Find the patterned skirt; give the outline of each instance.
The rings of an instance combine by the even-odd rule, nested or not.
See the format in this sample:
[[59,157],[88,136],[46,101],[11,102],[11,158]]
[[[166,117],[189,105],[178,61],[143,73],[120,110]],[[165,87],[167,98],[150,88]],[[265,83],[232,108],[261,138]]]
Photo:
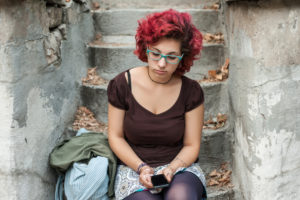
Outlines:
[[[150,190],[144,187],[139,181],[139,175],[133,170],[131,168],[124,165],[118,165],[117,169],[117,173],[115,181],[115,196],[116,200],[122,200],[126,197],[135,192],[144,191],[144,190],[148,190],[152,193],[158,193],[162,190],[160,189],[150,189]],[[204,191],[205,197],[202,199],[206,199],[206,186],[205,177],[203,172],[199,164],[200,163],[193,163],[192,165],[186,168],[179,168],[174,174],[179,173],[185,171],[191,172],[192,173],[198,177],[202,183],[204,187]],[[154,169],[154,174],[168,166],[169,165],[162,165],[164,166],[159,166],[155,168]]]

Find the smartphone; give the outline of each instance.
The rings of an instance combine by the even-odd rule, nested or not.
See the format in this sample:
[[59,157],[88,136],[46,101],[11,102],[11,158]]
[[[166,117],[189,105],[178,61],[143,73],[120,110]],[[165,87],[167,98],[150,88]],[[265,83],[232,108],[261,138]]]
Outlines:
[[168,187],[169,185],[169,183],[163,174],[158,174],[160,175],[155,175],[151,176],[151,180],[154,187],[155,188],[159,188]]

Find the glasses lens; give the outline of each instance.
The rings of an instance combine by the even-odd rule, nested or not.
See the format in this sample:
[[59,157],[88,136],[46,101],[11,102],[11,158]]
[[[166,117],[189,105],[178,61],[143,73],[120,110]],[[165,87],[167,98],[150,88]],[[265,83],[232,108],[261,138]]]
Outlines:
[[161,54],[157,52],[149,51],[149,57],[153,60],[159,60],[161,58]]
[[171,64],[177,64],[179,62],[179,58],[175,56],[168,55],[167,57],[166,55],[166,61]]
[[179,63],[180,59],[179,57],[173,55],[169,55],[163,56],[158,52],[153,51],[149,50],[147,50],[148,55],[150,59],[155,60],[156,60],[156,61],[161,59],[161,57],[165,57],[166,58],[166,62],[170,63],[171,64],[175,64]]

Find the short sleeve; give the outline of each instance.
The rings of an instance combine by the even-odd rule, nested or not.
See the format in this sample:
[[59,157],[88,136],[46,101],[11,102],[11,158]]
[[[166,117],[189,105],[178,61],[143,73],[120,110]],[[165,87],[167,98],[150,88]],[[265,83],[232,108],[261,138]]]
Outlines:
[[120,78],[120,76],[117,77],[111,80],[110,81],[108,85],[107,91],[108,101],[111,104],[116,107],[124,110],[126,109],[125,102],[125,92],[122,88],[120,84],[121,84],[121,80],[117,78]]
[[204,103],[204,93],[201,87],[198,82],[193,80],[192,82],[191,80],[190,86],[188,91],[188,95],[186,101],[185,111],[187,112],[192,110],[197,107],[203,103]]

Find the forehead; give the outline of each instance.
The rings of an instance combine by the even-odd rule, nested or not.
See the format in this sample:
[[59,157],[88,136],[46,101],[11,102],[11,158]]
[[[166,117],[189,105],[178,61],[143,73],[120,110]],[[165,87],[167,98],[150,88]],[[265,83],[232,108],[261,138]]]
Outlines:
[[180,53],[181,51],[181,42],[178,40],[177,40],[170,38],[162,38],[157,42],[150,45],[152,47],[159,50],[160,51],[164,53],[175,52]]

